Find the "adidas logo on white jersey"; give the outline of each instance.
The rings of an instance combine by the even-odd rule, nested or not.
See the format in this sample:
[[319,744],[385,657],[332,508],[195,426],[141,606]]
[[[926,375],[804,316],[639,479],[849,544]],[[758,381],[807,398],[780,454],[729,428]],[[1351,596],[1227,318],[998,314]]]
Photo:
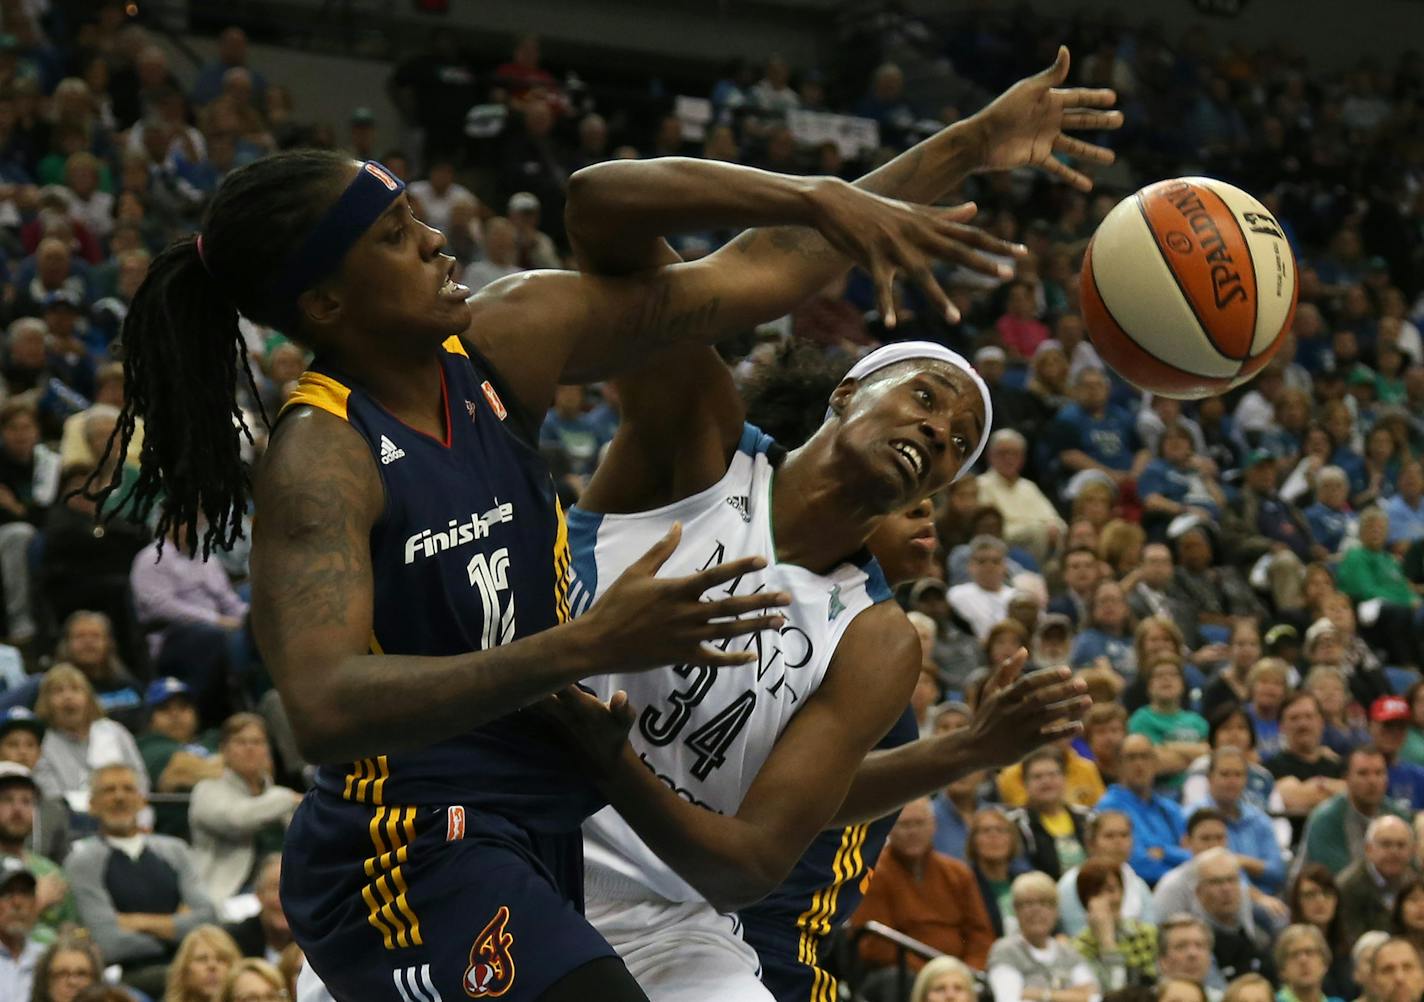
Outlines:
[[725,499],[727,504],[734,508],[739,514],[744,522],[750,523],[751,517],[749,510],[749,498],[746,496],[729,496]]
[[383,465],[387,465],[405,456],[405,451],[394,444],[388,437],[382,435],[380,443],[380,460]]

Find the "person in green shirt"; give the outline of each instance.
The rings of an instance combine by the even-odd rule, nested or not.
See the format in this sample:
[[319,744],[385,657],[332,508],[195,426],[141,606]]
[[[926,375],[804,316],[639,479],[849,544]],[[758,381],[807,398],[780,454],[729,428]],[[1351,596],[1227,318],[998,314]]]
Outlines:
[[1182,774],[1196,758],[1209,753],[1207,721],[1198,714],[1182,707],[1185,685],[1182,662],[1178,656],[1166,652],[1155,657],[1145,669],[1149,703],[1134,712],[1128,720],[1128,733],[1146,735],[1157,751],[1160,784],[1180,789]]
[[1348,551],[1341,560],[1335,576],[1339,589],[1358,605],[1375,599],[1381,603],[1366,639],[1386,650],[1394,663],[1424,667],[1424,598],[1417,594],[1405,576],[1401,559],[1386,548],[1389,529],[1389,516],[1382,508],[1370,507],[1361,514],[1359,524],[1360,545]]
[[7,856],[18,858],[36,878],[36,895],[39,919],[31,933],[31,938],[46,945],[54,941],[63,926],[69,923],[78,923],[79,917],[74,898],[58,864],[50,859],[25,849],[25,843],[32,829],[40,793],[27,767],[13,762],[0,762],[0,857]]
[[1341,561],[1336,575],[1339,588],[1357,603],[1373,599],[1411,607],[1421,602],[1404,575],[1401,561],[1385,548],[1389,525],[1387,515],[1381,508],[1368,508],[1360,515],[1360,546],[1348,551]]
[[1410,708],[1410,719],[1405,741],[1397,757],[1399,761],[1409,762],[1418,765],[1424,765],[1424,679],[1413,683],[1406,692],[1405,698]]
[[[199,721],[190,687],[180,679],[168,677],[155,680],[147,689],[145,703],[150,715],[149,729],[137,738],[137,745],[157,795],[188,794],[200,780],[219,777],[223,771],[223,763],[217,753],[217,736],[215,730],[198,734]],[[167,803],[155,796],[155,832],[189,840],[188,802]]]

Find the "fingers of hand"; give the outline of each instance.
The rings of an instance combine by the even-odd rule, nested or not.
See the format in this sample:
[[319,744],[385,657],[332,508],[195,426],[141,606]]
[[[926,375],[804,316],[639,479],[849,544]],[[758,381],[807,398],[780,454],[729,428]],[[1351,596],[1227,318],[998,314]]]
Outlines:
[[766,566],[766,559],[759,557],[749,557],[727,562],[674,582],[675,593],[687,597],[697,598],[716,586],[760,570]]
[[1082,721],[1075,719],[1071,720],[1061,720],[1045,725],[1040,729],[1039,734],[1050,741],[1072,736],[1082,733],[1084,729]]
[[1021,648],[1001,662],[996,673],[996,683],[1002,687],[1007,687],[1013,684],[1018,679],[1027,660],[1028,654],[1027,649]]
[[[1073,679],[1071,669],[1064,666],[1054,668],[1042,669],[1021,676],[1015,684],[1012,695],[1015,700],[1026,702],[1031,701],[1039,705],[1071,695],[1075,696],[1086,692],[1086,685],[1081,679]],[[1060,689],[1064,690],[1062,694],[1052,696],[1053,692]],[[1049,694],[1046,698],[1044,690],[1048,690]]]
[[676,521],[667,534],[650,548],[629,567],[629,571],[649,575],[656,573],[676,549],[681,537],[681,523]]
[[877,305],[885,326],[893,329],[896,323],[894,308],[894,295],[893,291],[895,272],[883,259],[876,259],[871,268],[871,277],[876,290]]
[[952,206],[944,207],[937,210],[938,217],[943,221],[964,223],[972,220],[978,213],[978,208],[975,202],[971,201]]
[[1124,121],[1123,113],[1119,111],[1092,111],[1080,109],[1073,109],[1064,112],[1061,121],[1061,128],[1065,130],[1080,130],[1093,131],[1108,130],[1120,128]]
[[1115,153],[1110,149],[1083,141],[1069,136],[1060,135],[1054,140],[1053,147],[1054,151],[1074,157],[1078,159],[1103,164],[1112,164],[1115,159]]
[[1059,45],[1054,62],[1044,70],[1042,75],[1048,79],[1055,87],[1067,79],[1070,67],[1070,54],[1066,45]]
[[[696,611],[700,620],[714,620],[739,616],[752,612],[782,608],[790,604],[790,596],[783,592],[759,592],[748,595],[737,596],[712,602],[700,603]],[[784,618],[770,613],[768,618],[779,619]]]
[[1012,257],[1021,257],[1027,253],[1027,249],[1024,245],[999,238],[977,227],[961,224],[947,224],[944,228],[946,234],[958,242],[996,254]]
[[766,630],[780,630],[785,624],[785,618],[778,614],[765,615],[735,619],[720,619],[715,622],[711,622],[689,632],[698,640],[714,640],[738,637]]
[[738,667],[753,664],[756,660],[756,654],[752,651],[721,651],[707,644],[702,644],[695,656],[686,659],[688,664],[703,665],[714,667]]
[[931,268],[925,263],[913,271],[914,280],[922,289],[933,306],[951,323],[956,323],[960,319],[959,312],[950,300],[938,281]]
[[1050,157],[1041,165],[1044,169],[1058,176],[1080,190],[1085,191],[1092,190],[1092,181],[1087,176],[1063,163],[1054,157]]
[[1054,96],[1061,100],[1065,107],[1078,108],[1110,108],[1116,103],[1117,95],[1112,89],[1104,88],[1064,88],[1054,90]]

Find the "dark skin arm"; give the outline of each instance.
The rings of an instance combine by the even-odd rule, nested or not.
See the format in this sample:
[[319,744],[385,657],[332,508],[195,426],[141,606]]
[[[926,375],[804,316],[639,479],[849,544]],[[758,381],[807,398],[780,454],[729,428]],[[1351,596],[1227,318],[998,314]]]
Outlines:
[[752,903],[774,890],[784,879],[816,834],[825,828],[845,796],[857,764],[902,713],[918,676],[920,656],[918,640],[900,608],[884,602],[862,613],[843,638],[821,685],[791,720],[734,816],[720,815],[690,804],[672,792],[636,757],[625,737],[635,715],[621,692],[609,705],[578,689],[561,694],[554,710],[587,760],[603,770],[599,781],[610,802],[656,853],[720,911],[732,911]]
[[371,654],[373,590],[369,532],[384,508],[383,489],[367,443],[346,421],[322,411],[302,407],[285,418],[274,433],[257,480],[255,499],[261,516],[254,525],[252,622],[265,660],[289,710],[302,754],[314,762],[335,762],[426,746],[521,708],[581,678],[602,671],[680,662],[739,665],[755,655],[721,653],[708,646],[723,637],[779,626],[778,615],[751,615],[737,622],[711,623],[714,618],[743,615],[784,603],[784,596],[747,596],[710,604],[698,601],[704,591],[755,567],[760,561],[736,561],[686,579],[658,579],[653,576],[679,542],[676,528],[628,570],[583,618],[506,645],[446,658]]
[[987,687],[968,726],[912,742],[895,749],[871,752],[860,765],[846,799],[835,815],[834,824],[838,826],[868,822],[893,812],[918,797],[930,795],[973,771],[1010,765],[1040,746],[1081,732],[1080,718],[1090,704],[1084,685],[1066,668],[1047,669],[1020,676],[1028,654],[1022,650],[1004,662]]

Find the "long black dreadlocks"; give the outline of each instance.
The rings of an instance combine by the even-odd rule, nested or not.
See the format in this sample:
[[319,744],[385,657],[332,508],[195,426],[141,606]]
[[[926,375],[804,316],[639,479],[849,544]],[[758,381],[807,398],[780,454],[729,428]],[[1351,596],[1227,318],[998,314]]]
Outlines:
[[[171,534],[186,552],[196,553],[201,538],[203,556],[233,543],[241,534],[251,475],[241,456],[242,438],[253,440],[237,398],[240,377],[257,397],[256,384],[238,326],[239,311],[256,322],[286,327],[265,294],[275,280],[275,273],[337,197],[350,158],[323,151],[297,151],[268,157],[236,170],[223,181],[204,215],[201,241],[191,236],[174,242],[156,258],[133,300],[121,332],[127,397],[105,455],[126,455],[138,419],[145,421],[139,479],[122,507],[145,517],[158,505],[156,530],[160,543]],[[85,483],[85,491],[105,512],[107,499],[120,485],[123,464],[116,464],[111,479],[100,487],[97,472]]]

